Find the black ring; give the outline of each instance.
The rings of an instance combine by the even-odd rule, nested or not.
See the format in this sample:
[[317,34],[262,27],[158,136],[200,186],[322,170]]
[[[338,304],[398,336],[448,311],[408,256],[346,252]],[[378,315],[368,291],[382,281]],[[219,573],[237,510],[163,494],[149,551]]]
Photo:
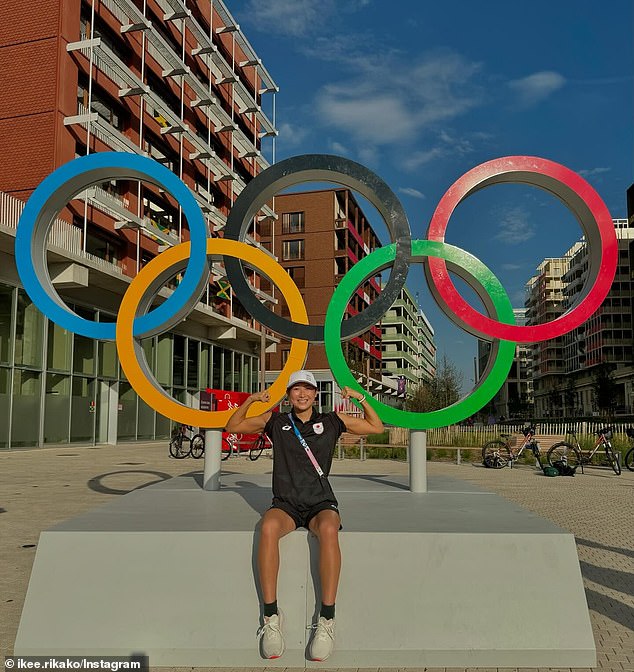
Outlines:
[[[240,194],[231,209],[224,231],[225,238],[244,242],[252,219],[260,208],[270,199],[285,188],[301,183],[330,181],[355,190],[367,199],[378,211],[387,225],[392,242],[396,244],[396,257],[387,283],[373,303],[358,314],[342,321],[342,339],[347,340],[362,333],[379,322],[399,295],[407,276],[411,254],[411,233],[407,216],[398,198],[382,179],[362,165],[345,158],[331,155],[313,154],[292,157],[271,166],[251,180]],[[224,262],[229,282],[238,299],[253,318],[275,332],[288,338],[302,339],[315,343],[324,343],[324,325],[301,325],[277,315],[266,307],[256,298],[248,284],[241,260],[225,257]]]

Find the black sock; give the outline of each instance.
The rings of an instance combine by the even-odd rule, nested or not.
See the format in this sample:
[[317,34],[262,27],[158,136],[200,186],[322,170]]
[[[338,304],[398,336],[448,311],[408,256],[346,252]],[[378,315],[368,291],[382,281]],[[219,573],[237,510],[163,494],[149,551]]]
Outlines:
[[270,617],[278,613],[277,601],[275,601],[271,603],[264,603],[264,617]]
[[326,618],[327,620],[334,619],[335,615],[335,604],[329,605],[325,605],[323,602],[321,605],[320,616]]

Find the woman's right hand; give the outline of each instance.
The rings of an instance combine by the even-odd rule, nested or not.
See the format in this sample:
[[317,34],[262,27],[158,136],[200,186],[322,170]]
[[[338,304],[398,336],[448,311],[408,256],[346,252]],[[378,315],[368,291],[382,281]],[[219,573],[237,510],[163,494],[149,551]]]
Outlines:
[[264,391],[253,393],[250,398],[252,402],[257,402],[268,403],[270,400],[270,394],[268,390],[264,390]]

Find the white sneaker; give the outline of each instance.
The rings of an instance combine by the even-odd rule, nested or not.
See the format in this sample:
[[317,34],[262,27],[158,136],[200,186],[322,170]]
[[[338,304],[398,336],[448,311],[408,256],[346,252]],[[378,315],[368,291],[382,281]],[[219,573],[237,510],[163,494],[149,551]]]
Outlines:
[[281,629],[282,628],[283,618],[282,612],[278,609],[278,614],[268,617],[264,617],[264,625],[258,630],[258,635],[261,639],[261,645],[262,655],[267,659],[273,659],[281,657],[285,649],[284,641]]
[[310,656],[313,661],[325,661],[330,655],[334,649],[335,631],[335,619],[327,619],[321,616],[316,626],[315,633],[310,648]]

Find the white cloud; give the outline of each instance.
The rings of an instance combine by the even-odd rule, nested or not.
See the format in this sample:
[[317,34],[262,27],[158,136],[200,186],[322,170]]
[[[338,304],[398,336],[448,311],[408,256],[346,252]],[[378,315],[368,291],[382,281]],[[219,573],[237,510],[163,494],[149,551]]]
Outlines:
[[349,151],[347,147],[340,143],[336,141],[331,141],[329,145],[331,150],[332,151],[339,155],[348,155]]
[[321,2],[314,0],[268,0],[264,3],[260,0],[251,0],[248,6],[249,22],[257,26],[259,30],[266,31],[273,33],[294,36],[303,36],[311,26],[319,19]]
[[279,139],[279,143],[287,147],[293,147],[302,143],[307,136],[309,131],[306,127],[293,125],[287,122],[278,123]]
[[419,199],[424,199],[426,198],[424,194],[418,190],[414,188],[408,187],[400,187],[398,190],[399,192],[411,197]]
[[458,138],[454,136],[446,130],[441,130],[436,141],[435,146],[429,149],[416,151],[410,154],[400,158],[400,167],[407,172],[412,172],[424,165],[447,156],[456,155],[464,156],[474,151],[473,144],[469,138]]
[[358,150],[358,156],[360,161],[365,165],[370,166],[374,166],[378,165],[379,161],[379,153],[377,148],[372,146],[364,146]]
[[413,63],[396,53],[382,53],[380,58],[371,54],[348,54],[347,68],[354,72],[351,77],[342,82],[327,84],[316,95],[316,109],[319,120],[322,124],[346,133],[361,145],[386,145],[396,143],[412,142],[423,132],[432,128],[440,122],[455,118],[481,103],[481,88],[473,81],[481,66],[453,52],[423,56]]
[[411,172],[437,158],[445,156],[446,150],[440,147],[435,147],[434,149],[414,152],[401,160],[401,167],[405,170]]
[[577,172],[582,176],[586,178],[594,176],[605,173],[611,171],[611,167],[598,167],[590,169],[582,169]]
[[[261,32],[296,37],[300,37],[320,29],[328,24],[329,19],[338,11],[342,11],[334,0],[249,0],[244,12],[244,20]],[[370,0],[347,0],[344,11],[354,12],[368,5]]]
[[566,79],[559,73],[552,71],[541,71],[532,74],[520,79],[513,80],[508,83],[509,88],[517,94],[520,103],[526,105],[533,105],[540,102],[565,85]]
[[516,245],[525,242],[536,235],[535,227],[529,221],[529,216],[526,210],[518,206],[500,211],[497,215],[498,221],[498,233],[493,237],[505,244]]
[[526,266],[522,264],[509,263],[505,263],[501,265],[502,270],[509,271],[513,271],[520,270]]

